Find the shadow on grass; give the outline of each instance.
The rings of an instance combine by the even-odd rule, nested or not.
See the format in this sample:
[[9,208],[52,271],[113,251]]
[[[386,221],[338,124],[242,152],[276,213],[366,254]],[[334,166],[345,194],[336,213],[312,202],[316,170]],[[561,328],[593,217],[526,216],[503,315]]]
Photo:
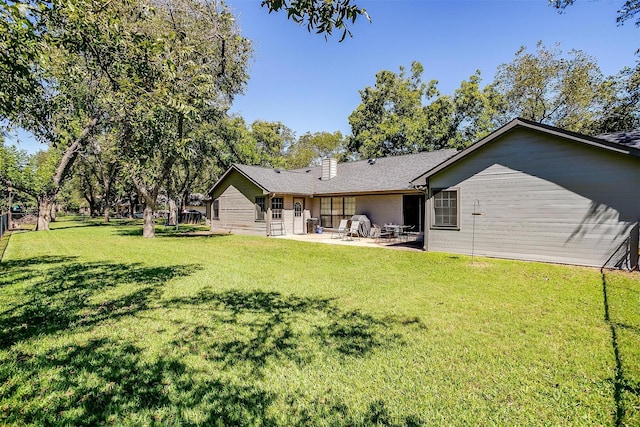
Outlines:
[[307,426],[321,424],[317,421],[322,419],[322,425],[335,426],[377,426],[400,427],[415,427],[428,425],[417,416],[411,415],[397,419],[391,415],[384,401],[380,399],[376,399],[369,404],[366,410],[356,415],[349,408],[341,399],[326,398],[320,400],[315,400],[309,405],[298,408],[296,402],[290,402],[292,406],[296,407],[299,416],[297,421],[291,424],[297,426]]
[[[607,279],[604,268],[601,269],[604,316],[605,322],[609,325],[613,354],[615,362],[615,376],[613,380],[614,390],[614,399],[616,407],[614,424],[616,427],[620,426],[627,425],[626,418],[638,418],[639,412],[636,405],[631,402],[640,402],[640,381],[634,381],[626,371],[623,362],[624,358],[620,348],[618,334],[619,330],[626,330],[636,335],[640,335],[640,327],[620,322],[614,321],[611,316],[611,303],[609,297],[610,285]],[[626,393],[631,396],[625,396]]]
[[[331,299],[285,295],[277,292],[204,289],[194,297],[162,299],[163,286],[174,277],[188,275],[198,266],[182,265],[159,267],[120,263],[82,263],[72,257],[43,257],[9,262],[2,266],[4,290],[13,292],[12,301],[0,315],[0,424],[67,425],[232,425],[236,426],[313,425],[326,421],[335,426],[366,425],[406,426],[421,425],[419,418],[391,416],[385,402],[378,396],[364,409],[353,409],[329,392],[325,402],[291,391],[281,397],[264,381],[269,366],[291,363],[303,365],[319,358],[367,358],[378,348],[402,344],[402,339],[394,331],[396,327],[412,327],[414,320],[379,319],[356,310],[344,311]],[[127,326],[139,320],[154,320],[155,331],[142,331],[144,337],[121,330],[118,321],[127,319]],[[284,400],[286,414],[277,413],[271,406]],[[153,351],[148,350],[145,338],[156,345]]]
[[[228,236],[230,234],[214,233],[216,234],[210,233],[208,228],[201,226],[187,225],[181,226],[176,230],[175,226],[170,227],[156,226],[155,232],[156,238],[179,237],[194,237],[207,238]],[[141,225],[137,227],[131,227],[118,229],[117,234],[123,236],[142,236],[143,232],[142,226]]]
[[[276,292],[231,290],[222,292],[203,290],[195,297],[169,300],[163,305],[173,308],[197,307],[211,311],[211,322],[207,325],[183,326],[179,339],[174,344],[178,346],[192,346],[195,353],[205,351],[209,357],[216,358],[230,366],[240,363],[247,364],[257,376],[270,358],[285,359],[299,363],[306,363],[314,357],[314,349],[321,348],[325,351],[335,351],[342,356],[365,357],[378,347],[401,343],[400,336],[388,332],[392,321],[378,319],[357,311],[343,312],[329,299],[284,295]],[[217,332],[222,328],[231,328],[238,333],[222,340]],[[316,341],[311,345],[310,340]]]
[[[185,362],[174,356],[151,359],[141,357],[142,349],[130,343],[124,343],[106,338],[98,338],[82,344],[56,347],[40,355],[22,354],[12,372],[0,368],[0,380],[5,381],[3,395],[20,395],[24,406],[0,413],[0,420],[7,423],[42,425],[64,425],[89,426],[107,424],[147,425],[273,425],[265,412],[271,400],[269,394],[250,385],[234,382],[211,375],[196,378]],[[43,402],[40,388],[47,390],[47,398]],[[47,383],[47,376],[55,376],[55,382]],[[13,376],[8,381],[7,372]]]
[[[183,265],[160,267],[149,267],[136,263],[131,264],[102,262],[82,263],[71,257],[40,257],[36,258],[4,262],[0,266],[2,277],[0,287],[21,283],[25,284],[14,299],[21,302],[11,305],[0,314],[0,348],[7,348],[20,341],[27,340],[35,335],[52,334],[66,329],[71,330],[96,324],[107,319],[114,319],[148,309],[151,301],[157,299],[160,288],[166,282],[174,277],[187,275],[198,267]],[[113,288],[118,288],[118,294],[109,299],[104,299],[101,294]]]

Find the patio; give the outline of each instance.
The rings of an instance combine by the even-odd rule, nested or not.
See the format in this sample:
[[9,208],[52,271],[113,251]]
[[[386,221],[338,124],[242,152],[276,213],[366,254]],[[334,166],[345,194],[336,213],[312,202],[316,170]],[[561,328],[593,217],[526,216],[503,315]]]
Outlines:
[[374,247],[401,250],[422,251],[422,240],[406,241],[401,241],[398,239],[378,239],[361,237],[348,240],[339,238],[337,232],[330,229],[324,229],[322,234],[313,233],[297,235],[295,234],[289,234],[270,237],[275,238],[317,243],[366,247]]

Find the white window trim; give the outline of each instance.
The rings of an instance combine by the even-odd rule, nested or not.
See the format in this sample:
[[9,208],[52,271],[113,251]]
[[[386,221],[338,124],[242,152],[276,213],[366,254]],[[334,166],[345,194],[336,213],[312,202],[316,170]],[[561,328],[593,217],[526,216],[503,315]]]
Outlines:
[[[284,219],[284,210],[285,202],[284,197],[273,197],[270,202],[271,206],[271,213],[272,211],[271,220],[274,221],[283,221]],[[282,200],[282,207],[280,208],[275,208],[274,205],[274,200],[276,200],[277,199]]]
[[[460,230],[460,220],[461,216],[460,207],[460,187],[450,187],[448,188],[435,188],[431,190],[431,215],[430,228],[436,230]],[[437,193],[444,192],[442,191],[452,192],[456,193],[456,225],[439,225],[435,223],[436,219],[435,197]]]

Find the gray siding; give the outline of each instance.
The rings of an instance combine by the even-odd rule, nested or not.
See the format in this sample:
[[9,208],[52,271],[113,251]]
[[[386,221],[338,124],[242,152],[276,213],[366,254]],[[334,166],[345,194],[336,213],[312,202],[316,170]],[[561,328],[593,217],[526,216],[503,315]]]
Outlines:
[[219,199],[219,220],[210,220],[212,231],[220,231],[241,234],[247,234],[266,235],[266,221],[255,221],[255,197],[264,196],[262,190],[249,181],[240,174],[234,171],[227,178],[225,184],[227,185],[219,187],[212,195],[212,199]]
[[[429,230],[426,245],[427,250],[482,255],[509,258],[597,266],[601,266],[626,238],[640,218],[640,193],[636,190],[640,179],[640,163],[637,159],[597,149],[534,131],[523,129],[508,133],[430,178],[430,188],[458,187],[460,200],[460,230]],[[477,210],[481,215],[473,216],[474,202],[478,204]],[[431,209],[430,199],[427,208]]]
[[[267,221],[256,221],[255,204],[255,197],[265,197],[268,206],[269,198],[262,190],[237,172],[233,171],[225,180],[225,185],[220,187],[212,194],[212,199],[219,199],[219,220],[210,220],[212,230],[240,234],[267,235]],[[272,230],[274,234],[293,234],[293,224],[294,220],[293,203],[294,196],[287,195],[283,196],[276,195],[275,197],[283,197],[284,201],[283,218],[279,220],[272,220]],[[304,231],[306,231],[306,219],[310,217],[309,207],[311,203],[309,198],[305,198],[305,203],[303,215]]]

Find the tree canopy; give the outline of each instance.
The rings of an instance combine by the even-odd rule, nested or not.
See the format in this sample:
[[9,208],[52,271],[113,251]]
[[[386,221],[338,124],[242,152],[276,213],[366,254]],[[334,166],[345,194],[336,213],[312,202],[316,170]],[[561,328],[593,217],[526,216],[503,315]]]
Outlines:
[[603,97],[603,76],[594,58],[579,50],[570,50],[566,56],[559,47],[549,48],[538,42],[535,52],[530,52],[523,46],[516,52],[514,61],[499,66],[495,78],[496,89],[503,95],[506,102],[506,118],[519,117],[560,127],[572,131],[585,132],[597,118],[602,109],[601,101]]
[[[640,0],[625,0],[621,7],[618,10],[618,15],[616,19],[619,24],[622,24],[626,21],[635,17],[640,13]],[[562,10],[569,6],[574,4],[577,0],[548,0],[548,3],[552,6],[560,10]],[[637,17],[635,23],[636,26],[640,26],[640,17]]]
[[[221,2],[192,0],[123,0],[119,2],[91,0],[18,1],[0,0],[0,49],[4,54],[0,60],[0,116],[12,126],[23,128],[59,151],[59,160],[50,187],[40,195],[39,204],[48,205],[52,203],[80,153],[104,139],[101,135],[115,135],[117,156],[148,208],[144,235],[153,236],[152,210],[160,188],[184,188],[175,181],[180,175],[183,184],[194,181],[190,163],[201,164],[219,155],[221,165],[229,162],[228,156],[236,159],[258,154],[259,163],[277,162],[275,151],[287,152],[293,138],[283,125],[276,129],[256,123],[251,136],[262,148],[256,152],[233,142],[220,143],[220,135],[233,131],[233,121],[225,117],[235,95],[242,91],[248,78],[247,62],[251,55],[251,43],[242,37],[225,5]],[[348,25],[361,16],[368,18],[366,11],[347,0],[279,0],[261,2],[271,12],[286,11],[288,19],[307,26],[307,30],[326,35],[342,30],[342,39],[351,34]]]
[[261,5],[269,10],[269,13],[285,10],[289,19],[301,25],[305,25],[309,32],[315,32],[319,34],[330,35],[336,30],[342,31],[340,41],[343,41],[347,35],[352,36],[351,32],[348,25],[355,23],[357,19],[363,17],[370,21],[369,16],[364,8],[361,8],[350,0],[262,0]]
[[425,83],[422,79],[423,67],[418,61],[411,64],[410,73],[403,67],[396,73],[384,70],[376,74],[376,81],[374,87],[367,87],[360,91],[362,102],[348,118],[352,129],[352,136],[348,138],[347,147],[349,151],[361,157],[381,157],[441,149],[446,147],[457,148],[485,135],[495,127],[494,119],[502,104],[501,98],[492,86],[480,88],[481,78],[479,70],[462,83],[452,96],[439,94],[436,79]]

